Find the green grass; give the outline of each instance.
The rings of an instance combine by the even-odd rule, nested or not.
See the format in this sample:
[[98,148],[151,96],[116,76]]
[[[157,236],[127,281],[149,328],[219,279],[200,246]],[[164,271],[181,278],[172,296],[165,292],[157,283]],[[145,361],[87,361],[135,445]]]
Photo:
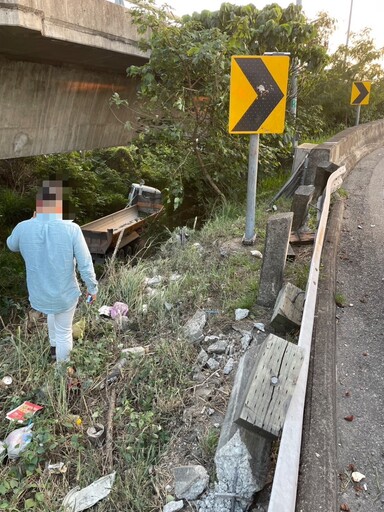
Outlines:
[[[16,511],[35,510],[41,512],[58,510],[66,493],[76,485],[84,487],[108,472],[105,448],[93,448],[85,431],[96,422],[106,426],[110,401],[111,388],[105,386],[105,377],[120,358],[123,347],[145,346],[146,354],[142,357],[129,357],[121,379],[116,384],[116,405],[113,416],[113,466],[117,474],[115,484],[109,497],[96,505],[99,512],[121,511],[150,512],[161,509],[166,500],[168,476],[157,470],[159,462],[172,455],[170,443],[178,434],[185,410],[192,402],[192,368],[200,348],[187,342],[182,327],[198,308],[219,311],[209,321],[209,328],[220,330],[233,322],[234,308],[247,308],[256,316],[256,302],[261,261],[249,255],[251,249],[264,250],[265,224],[271,212],[266,212],[266,202],[260,201],[256,219],[256,246],[247,248],[241,244],[245,222],[243,209],[226,205],[199,231],[189,230],[187,244],[181,245],[176,233],[170,233],[169,238],[151,258],[137,259],[134,266],[118,262],[104,266],[97,304],[89,307],[81,300],[74,321],[85,320],[84,336],[75,342],[71,364],[76,367],[82,386],[79,392],[68,392],[65,378],[57,376],[48,356],[47,330],[44,321],[30,321],[24,308],[0,332],[0,349],[2,356],[2,374],[13,376],[13,385],[7,389],[0,388],[1,416],[27,399],[45,406],[42,412],[34,417],[33,440],[17,462],[0,465],[0,510]],[[129,330],[124,330],[113,321],[99,317],[97,309],[101,304],[112,305],[116,300],[129,305]],[[198,439],[198,453],[213,475],[213,457],[219,434],[217,429],[207,428]],[[44,467],[48,461],[52,463],[64,462],[67,468],[66,475],[48,475]],[[300,287],[304,286],[308,269],[303,265],[296,267],[292,275]],[[4,439],[14,426],[5,420],[0,423],[0,439]],[[147,279],[158,275],[162,277],[161,285],[151,291],[146,284]],[[82,418],[81,426],[75,423],[75,418]],[[282,202],[279,211],[288,206]]]

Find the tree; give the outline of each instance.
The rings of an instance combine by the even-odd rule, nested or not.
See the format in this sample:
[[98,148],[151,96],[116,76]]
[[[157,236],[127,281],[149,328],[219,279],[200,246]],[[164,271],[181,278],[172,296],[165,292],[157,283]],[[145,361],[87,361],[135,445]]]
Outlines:
[[334,54],[330,56],[328,65],[321,70],[317,74],[303,77],[302,92],[303,107],[307,112],[309,108],[320,108],[325,130],[329,133],[335,133],[354,124],[356,114],[355,109],[350,103],[352,85],[353,81],[372,81],[372,91],[369,109],[365,106],[362,110],[361,122],[365,122],[383,117],[383,93],[381,93],[384,76],[379,60],[383,55],[383,51],[376,49],[369,28],[356,34],[351,34],[349,46],[340,45]]
[[[167,162],[172,161],[172,169],[168,169],[173,183],[177,183],[175,189],[181,193],[191,184],[200,198],[207,198],[207,183],[217,198],[235,197],[238,192],[245,196],[248,149],[248,137],[228,135],[228,120],[230,57],[237,54],[250,54],[259,55],[267,51],[289,51],[303,63],[315,67],[324,59],[324,48],[318,45],[308,45],[316,33],[314,26],[307,22],[299,7],[291,5],[285,10],[274,3],[259,11],[252,4],[241,7],[226,3],[216,12],[205,11],[177,19],[164,7],[157,10],[152,2],[137,1],[132,16],[143,32],[150,30],[150,37],[142,46],[151,51],[150,61],[142,67],[129,67],[129,76],[140,78],[139,96],[146,102],[147,110],[137,120],[143,133],[142,139],[146,144],[148,158],[150,146],[147,141],[152,140],[153,151],[163,162],[158,164],[167,169]],[[263,139],[260,146],[259,166],[261,173],[273,172],[280,168],[281,162],[290,155],[290,146],[283,137],[270,136]]]

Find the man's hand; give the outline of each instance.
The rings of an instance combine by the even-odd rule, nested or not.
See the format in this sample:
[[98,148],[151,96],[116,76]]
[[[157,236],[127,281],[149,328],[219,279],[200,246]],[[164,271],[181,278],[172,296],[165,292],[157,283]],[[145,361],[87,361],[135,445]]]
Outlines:
[[86,301],[89,304],[91,304],[96,301],[97,297],[97,294],[95,294],[93,295],[88,293]]

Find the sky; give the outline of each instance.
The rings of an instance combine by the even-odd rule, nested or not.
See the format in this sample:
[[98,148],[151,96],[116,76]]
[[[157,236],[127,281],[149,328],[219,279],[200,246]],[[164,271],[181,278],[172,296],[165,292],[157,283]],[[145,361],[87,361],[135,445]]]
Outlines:
[[[335,33],[331,41],[331,52],[340,44],[346,44],[349,18],[352,2],[351,32],[358,32],[364,28],[368,27],[372,29],[372,36],[378,49],[384,46],[384,28],[383,30],[384,17],[380,9],[380,0],[302,0],[302,7],[305,14],[310,20],[315,18],[317,13],[321,10],[329,13],[329,15],[337,20],[337,24]],[[195,11],[199,12],[205,9],[212,11],[218,10],[223,0],[194,0],[191,2],[184,0],[157,0],[157,4],[169,4],[177,15],[190,14]],[[275,2],[272,0],[268,1],[262,0],[226,0],[233,4],[240,5],[246,5],[252,2],[258,9]],[[296,0],[275,0],[281,7],[285,8],[291,3],[296,3]]]

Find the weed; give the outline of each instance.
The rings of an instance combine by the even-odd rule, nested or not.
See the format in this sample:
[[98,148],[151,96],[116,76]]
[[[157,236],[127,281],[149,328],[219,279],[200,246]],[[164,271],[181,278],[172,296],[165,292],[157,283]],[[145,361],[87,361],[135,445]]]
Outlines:
[[348,191],[342,187],[341,187],[337,190],[337,194],[338,194],[340,198],[347,199],[349,196]]
[[287,264],[286,269],[286,274],[289,281],[293,284],[299,288],[304,291],[306,290],[310,266],[308,262],[300,260],[295,260],[294,262]]
[[214,428],[209,428],[201,438],[199,441],[200,448],[205,459],[213,459],[218,444],[219,438],[219,433],[218,429]]
[[335,302],[338,307],[345,307],[346,303],[346,299],[344,295],[341,293],[337,292],[336,294],[335,292]]

